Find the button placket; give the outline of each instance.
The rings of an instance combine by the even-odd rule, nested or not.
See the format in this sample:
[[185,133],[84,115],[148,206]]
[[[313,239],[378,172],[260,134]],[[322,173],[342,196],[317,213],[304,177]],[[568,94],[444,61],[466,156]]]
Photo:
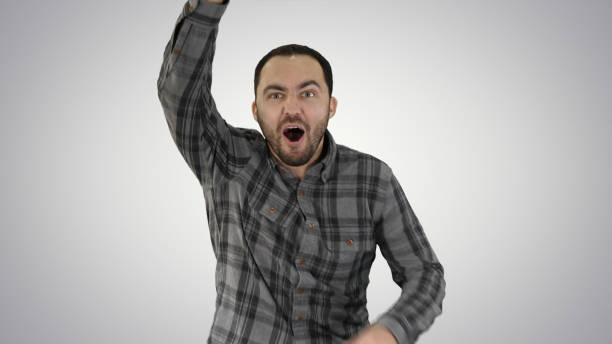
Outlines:
[[304,234],[300,242],[299,255],[295,261],[297,271],[300,277],[300,282],[294,285],[293,296],[293,306],[294,322],[293,327],[295,331],[296,338],[301,338],[309,335],[306,328],[311,307],[309,296],[309,292],[314,286],[315,280],[310,271],[311,263],[314,263],[320,253],[320,246],[321,244],[319,234],[316,230],[320,225],[316,215],[313,196],[316,195],[318,184],[312,184],[310,178],[306,178],[297,182],[295,190],[296,200],[303,216],[300,226]]

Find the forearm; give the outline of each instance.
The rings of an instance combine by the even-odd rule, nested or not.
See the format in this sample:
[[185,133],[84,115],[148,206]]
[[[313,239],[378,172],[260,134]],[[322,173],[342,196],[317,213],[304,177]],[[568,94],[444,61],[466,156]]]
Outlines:
[[423,331],[427,330],[442,310],[442,303],[445,293],[445,283],[443,269],[429,243],[421,226],[396,179],[392,176],[382,209],[382,215],[377,228],[377,240],[381,251],[392,271],[394,281],[402,288],[402,293],[391,309],[380,317],[377,323],[386,327],[393,333],[399,343],[413,343]]
[[[196,102],[186,103],[184,98],[191,95],[186,92],[203,92],[199,96],[204,97],[207,103],[211,104],[210,88],[212,65],[215,49],[215,43],[219,21],[227,5],[218,5],[204,0],[194,8],[190,3],[186,3],[177,21],[171,38],[167,44],[164,52],[163,61],[158,80],[158,91],[161,102],[173,130],[178,120],[177,116],[193,116],[198,115],[195,110]],[[203,109],[207,115],[214,115],[207,109]],[[198,84],[201,80],[205,84]]]
[[435,319],[442,311],[442,303],[445,293],[445,282],[440,265],[426,265],[418,272],[414,270],[408,273],[410,279],[406,281],[402,287],[402,292],[399,298],[392,308],[382,315],[376,323],[384,326],[391,331],[399,343],[414,343],[420,334],[429,328]]
[[205,0],[195,7],[187,2],[179,17],[172,36],[165,49],[163,62],[157,83],[159,96],[171,134],[180,152],[201,182],[207,178],[208,171],[212,168],[213,150],[219,140],[227,136],[228,127],[218,113],[210,91],[212,77],[211,75],[218,24],[226,6],[212,3]]

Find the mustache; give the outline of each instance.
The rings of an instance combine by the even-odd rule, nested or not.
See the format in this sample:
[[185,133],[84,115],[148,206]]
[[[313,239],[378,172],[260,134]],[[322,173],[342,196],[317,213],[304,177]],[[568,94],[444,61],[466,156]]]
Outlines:
[[296,117],[287,117],[280,122],[277,128],[280,132],[281,129],[284,125],[289,123],[294,124],[299,124],[303,126],[306,131],[310,131],[310,126],[301,119],[302,118]]

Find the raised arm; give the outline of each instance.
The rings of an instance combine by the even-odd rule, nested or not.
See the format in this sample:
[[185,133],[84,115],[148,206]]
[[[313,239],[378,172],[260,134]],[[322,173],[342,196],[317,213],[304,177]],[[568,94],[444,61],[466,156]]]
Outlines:
[[445,294],[445,281],[443,275],[443,269],[432,250],[420,224],[406,198],[396,178],[391,173],[384,201],[376,223],[376,232],[378,244],[391,269],[393,279],[402,289],[401,295],[396,303],[377,321],[377,325],[383,325],[392,332],[398,343],[414,343],[420,334],[428,328],[442,311],[442,300]]
[[158,93],[171,134],[180,152],[200,182],[204,187],[211,186],[223,179],[230,177],[235,170],[248,161],[249,154],[246,130],[230,127],[219,114],[210,91],[212,64],[219,21],[228,5],[221,0],[204,0],[196,1],[192,0],[185,5],[177,21],[173,34],[165,49],[163,62],[158,81]]

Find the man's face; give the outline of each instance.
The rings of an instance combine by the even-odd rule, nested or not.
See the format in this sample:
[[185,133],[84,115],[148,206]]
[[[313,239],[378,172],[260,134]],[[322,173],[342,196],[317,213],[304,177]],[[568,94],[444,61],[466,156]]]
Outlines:
[[323,144],[323,137],[329,120],[335,113],[337,101],[334,97],[330,99],[322,68],[315,59],[307,55],[295,55],[291,56],[275,56],[268,61],[261,70],[259,84],[256,91],[256,99],[253,103],[252,108],[253,114],[268,142],[270,148],[276,157],[289,166],[301,166],[312,161],[316,153],[320,152]]

